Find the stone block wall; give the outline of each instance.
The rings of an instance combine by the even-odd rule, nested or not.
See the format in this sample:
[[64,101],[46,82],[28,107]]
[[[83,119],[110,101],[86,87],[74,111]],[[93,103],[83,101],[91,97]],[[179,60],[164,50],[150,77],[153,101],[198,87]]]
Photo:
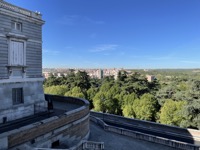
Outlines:
[[[1,105],[0,106],[0,123],[3,123],[3,118],[6,118],[7,121],[10,121],[28,116],[47,110],[47,104],[44,98],[43,87],[43,83],[42,81],[38,81],[34,82],[30,81],[19,82],[15,81],[17,82],[12,82],[4,83],[0,82],[0,101]],[[22,88],[23,90],[23,103],[18,104],[14,104],[12,100],[12,89],[14,88]]]
[[[0,136],[0,146],[1,144],[2,143],[6,143],[0,147],[0,149],[24,149],[24,147],[43,148],[50,148],[53,142],[57,141],[59,139],[60,143],[64,143],[67,145],[71,146],[70,143],[73,144],[74,141],[80,142],[84,138],[89,136],[89,112],[90,114],[89,108],[89,104],[87,101],[76,98],[75,101],[82,101],[83,105],[78,108],[60,115],[49,118],[14,130],[3,133]],[[86,102],[88,103],[83,103]]]
[[25,142],[30,141],[35,138],[42,135],[46,134],[70,123],[71,122],[78,120],[82,118],[89,113],[87,109],[84,109],[78,112],[74,113],[73,113],[69,115],[63,115],[48,122],[43,123],[43,121],[35,123],[34,126],[28,129],[24,130],[23,129],[19,132],[17,132],[9,136],[8,137],[8,143],[9,147],[13,147],[13,146],[21,144]]

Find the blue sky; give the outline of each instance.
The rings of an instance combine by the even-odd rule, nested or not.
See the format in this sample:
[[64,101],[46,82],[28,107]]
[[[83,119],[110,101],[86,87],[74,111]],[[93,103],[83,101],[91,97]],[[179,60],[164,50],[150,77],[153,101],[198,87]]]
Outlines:
[[200,68],[200,0],[7,0],[7,2],[35,11],[39,11],[43,14],[43,18],[46,22],[43,28],[43,67],[74,68],[135,68],[139,69],[148,68]]

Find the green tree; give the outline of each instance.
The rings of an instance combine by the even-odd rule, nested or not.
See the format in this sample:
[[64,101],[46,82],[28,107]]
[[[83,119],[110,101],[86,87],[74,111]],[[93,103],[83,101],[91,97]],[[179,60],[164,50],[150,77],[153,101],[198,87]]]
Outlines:
[[44,84],[45,87],[53,86],[60,85],[60,83],[58,79],[59,78],[56,78],[52,73],[48,79],[45,79]]
[[157,112],[159,110],[159,106],[157,101],[155,97],[153,95],[149,94],[144,94],[141,98],[134,101],[133,105],[136,117],[136,118],[144,120],[153,121],[155,121]]
[[52,86],[46,87],[45,86],[44,91],[46,94],[59,95],[64,96],[64,95],[68,90],[66,86],[62,85],[58,85],[56,86]]
[[85,71],[78,71],[76,74],[75,78],[76,86],[80,87],[82,91],[86,91],[90,88],[91,84],[90,83],[90,79],[88,75]]
[[121,105],[120,101],[116,95],[120,94],[121,90],[119,86],[117,85],[119,84],[115,84],[106,92],[105,93],[106,99],[104,103],[105,103],[106,108],[106,112],[108,113],[115,114],[117,115],[122,114]]
[[105,104],[106,98],[105,93],[101,91],[99,91],[95,96],[93,100],[94,110],[100,112],[106,112],[106,108]]
[[140,76],[140,75],[136,73],[134,74],[133,74],[129,76],[128,77],[123,85],[123,90],[128,94],[134,93],[138,95],[139,96],[143,95],[144,93],[148,93],[149,91],[148,82],[146,78]]
[[70,71],[65,78],[66,79],[62,81],[62,85],[63,84],[67,86],[69,90],[73,89],[76,85],[75,80],[76,82],[74,70],[70,70]]
[[135,113],[133,104],[136,99],[138,98],[136,94],[134,93],[130,94],[124,95],[123,99],[123,103],[122,108],[123,116],[133,118],[135,118]]
[[185,101],[174,101],[170,99],[166,101],[161,109],[160,114],[160,123],[165,124],[171,125],[180,126],[181,123],[184,119],[183,110],[184,112],[184,107],[186,106],[187,102]]
[[81,98],[85,98],[85,94],[82,92],[81,88],[76,86],[77,87],[75,87],[71,90],[65,93],[65,96],[69,96]]
[[200,99],[195,100],[197,99],[193,100],[189,100],[187,104],[184,108],[184,113],[183,111],[184,115],[183,113],[185,119],[181,122],[180,126],[183,127],[187,127],[196,129],[200,129]]
[[127,72],[125,71],[119,71],[118,73],[117,80],[120,81],[124,82],[127,77]]
[[166,100],[169,99],[173,99],[174,98],[174,94],[177,92],[177,88],[176,85],[172,84],[168,85],[163,87],[157,92],[156,97],[157,98],[160,105],[163,106]]
[[120,87],[112,82],[104,82],[100,89],[100,91],[95,95],[93,103],[94,105],[94,110],[108,113],[120,115],[122,111],[121,110],[121,106],[119,101],[116,96],[118,94],[120,94]]
[[195,99],[200,99],[200,81],[196,80],[191,80],[189,83],[189,88],[188,95],[190,98],[190,100]]
[[91,109],[94,108],[93,101],[94,98],[98,91],[98,88],[91,87],[91,88],[87,90],[87,101],[88,99],[90,103],[90,107]]

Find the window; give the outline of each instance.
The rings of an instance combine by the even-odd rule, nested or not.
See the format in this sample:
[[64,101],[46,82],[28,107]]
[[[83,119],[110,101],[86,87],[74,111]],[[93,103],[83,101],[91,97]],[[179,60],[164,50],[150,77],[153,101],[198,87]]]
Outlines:
[[10,65],[13,66],[23,66],[25,64],[24,59],[24,42],[16,41],[11,40],[10,47]]
[[23,88],[13,88],[12,91],[12,95],[13,103],[14,105],[23,103]]
[[12,21],[11,24],[11,28],[18,31],[22,31],[22,23],[14,21]]
[[51,148],[57,148],[60,144],[59,140],[58,140],[54,142],[53,141]]
[[25,69],[26,65],[26,41],[24,39],[16,38],[11,37],[9,40],[9,49],[8,64],[8,68],[9,78],[22,78],[26,77],[26,73]]

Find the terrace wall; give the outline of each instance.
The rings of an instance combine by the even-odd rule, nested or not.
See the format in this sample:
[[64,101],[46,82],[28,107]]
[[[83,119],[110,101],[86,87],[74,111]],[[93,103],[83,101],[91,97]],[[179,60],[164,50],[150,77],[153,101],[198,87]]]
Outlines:
[[73,101],[75,103],[80,104],[80,107],[78,108],[60,115],[49,118],[14,130],[6,132],[0,135],[0,143],[4,143],[5,144],[0,144],[0,149],[14,149],[19,148],[23,149],[28,145],[29,147],[38,148],[50,148],[53,142],[58,141],[62,142],[66,142],[65,144],[69,145],[75,141],[79,141],[89,136],[89,103],[85,100],[80,99],[76,98],[48,95],[49,97],[50,98],[55,100],[57,99],[62,100],[68,103],[69,101],[69,103]]

